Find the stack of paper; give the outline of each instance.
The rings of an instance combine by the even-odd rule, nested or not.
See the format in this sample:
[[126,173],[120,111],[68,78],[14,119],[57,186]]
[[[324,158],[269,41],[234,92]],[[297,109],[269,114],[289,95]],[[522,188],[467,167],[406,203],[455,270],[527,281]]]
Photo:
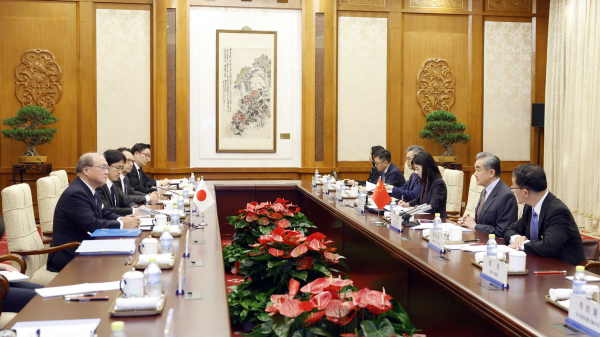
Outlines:
[[140,229],[144,231],[151,230],[153,225],[152,221],[154,220],[151,218],[140,218]]
[[113,281],[115,282],[95,283],[87,283],[75,285],[55,287],[50,287],[35,289],[36,293],[44,298],[55,297],[67,295],[86,293],[106,291],[113,290],[118,290],[120,281]]
[[[465,245],[460,245],[462,250],[466,252],[487,252],[487,246],[485,245],[475,245],[463,244]],[[497,253],[506,253],[515,252],[518,251],[505,245],[498,245],[496,249]]]
[[[425,223],[412,227],[410,228],[412,229],[418,230],[429,229],[433,229],[433,223]],[[442,223],[442,228],[445,229],[449,229],[453,227],[458,227],[454,224],[450,223]],[[462,232],[472,232],[472,230],[468,228],[463,227],[459,227],[462,229]]]
[[18,322],[11,328],[17,331],[18,336],[29,336],[52,337],[88,337],[93,336],[95,331],[100,323],[100,319],[81,319],[77,320],[66,320],[44,321]]
[[127,254],[131,255],[135,252],[136,246],[135,239],[118,239],[116,240],[84,240],[76,251],[78,253],[81,255],[112,255]]
[[11,272],[7,271],[0,271],[0,275],[1,274],[6,277],[9,282],[16,282],[23,281],[29,279],[29,277],[19,272],[15,271]]

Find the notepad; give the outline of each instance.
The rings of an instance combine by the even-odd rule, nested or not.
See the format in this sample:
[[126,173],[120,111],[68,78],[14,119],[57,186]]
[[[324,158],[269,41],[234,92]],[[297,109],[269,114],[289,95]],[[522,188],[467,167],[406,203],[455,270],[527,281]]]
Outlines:
[[135,239],[116,239],[114,240],[84,240],[76,251],[78,253],[81,255],[130,255],[135,252],[136,246]]
[[87,283],[74,285],[55,287],[50,287],[35,289],[36,293],[42,297],[45,298],[62,296],[75,294],[97,292],[103,291],[118,290],[120,281],[113,281],[115,282],[93,283]]
[[376,186],[376,184],[371,183],[368,181],[366,181],[366,188],[368,192],[373,192]]
[[101,320],[99,319],[79,319],[75,320],[64,320],[42,321],[18,322],[13,325],[12,329],[16,330],[19,336],[36,336],[37,330],[40,329],[40,337],[88,337],[93,336],[94,331],[96,330]]
[[97,229],[92,233],[91,237],[136,237],[141,234],[141,229]]
[[[418,230],[429,229],[433,229],[433,223],[425,223],[412,227],[411,228],[411,229]],[[442,223],[442,228],[446,228],[457,227],[455,224],[449,223]],[[462,232],[472,232],[472,230],[468,228],[463,227],[459,227],[462,229]]]
[[29,279],[29,277],[19,272],[15,271],[11,272],[7,271],[0,271],[0,275],[1,274],[6,277],[9,282],[18,282],[23,281]]

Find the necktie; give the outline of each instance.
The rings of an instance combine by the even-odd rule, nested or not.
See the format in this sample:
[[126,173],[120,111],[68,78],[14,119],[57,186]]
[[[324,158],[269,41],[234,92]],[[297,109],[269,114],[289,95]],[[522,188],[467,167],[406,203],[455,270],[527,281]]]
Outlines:
[[115,207],[117,206],[116,204],[116,200],[114,190],[114,185],[112,185],[110,189],[111,194],[113,202]]
[[383,172],[382,175],[382,183],[386,184],[385,183],[385,172]]
[[98,196],[97,192],[96,194],[94,194],[95,199],[96,203],[96,205],[99,215],[100,213],[100,218],[102,218],[102,210],[100,202]]
[[124,192],[127,196],[127,189],[128,191],[127,184],[128,186],[127,178],[128,177],[124,177],[123,180],[123,186]]
[[530,226],[530,240],[533,241],[538,241],[539,235],[539,221],[538,214],[532,208],[532,216]]
[[478,220],[481,210],[485,201],[486,189],[484,189],[481,194],[480,200],[477,208],[476,215],[476,221]]

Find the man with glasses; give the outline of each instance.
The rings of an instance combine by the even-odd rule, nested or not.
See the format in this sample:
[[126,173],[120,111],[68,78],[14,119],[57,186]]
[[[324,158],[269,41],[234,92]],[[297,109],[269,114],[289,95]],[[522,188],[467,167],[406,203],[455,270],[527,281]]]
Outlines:
[[127,176],[132,170],[134,166],[134,157],[130,149],[124,147],[120,147],[117,151],[121,152],[126,158],[125,164],[121,173],[118,180],[114,182],[134,203],[139,204],[152,203],[156,203],[159,199],[159,195],[156,191],[149,193],[145,193],[135,190],[131,185]]
[[137,205],[126,195],[123,192],[116,184],[124,167],[126,158],[122,153],[117,150],[108,150],[103,153],[109,167],[108,178],[105,185],[97,188],[96,191],[99,195],[104,206],[109,211],[123,216],[132,214]]
[[127,175],[132,186],[135,190],[147,193],[155,191],[156,187],[165,186],[170,184],[169,178],[162,181],[151,179],[146,175],[142,168],[151,160],[151,148],[149,144],[137,143],[131,149],[135,160],[134,163],[134,167],[131,172]]
[[[112,228],[139,228],[140,219],[132,215],[122,217],[107,210],[101,202],[96,189],[106,184],[107,176],[110,168],[105,158],[98,153],[87,153],[81,156],[76,166],[76,172],[77,176],[60,197],[56,206],[53,221],[53,235],[50,247],[54,247],[73,242],[78,242],[91,239],[90,234],[97,229]],[[47,269],[52,272],[60,272],[75,256],[75,248],[64,250],[48,254]]]
[[525,204],[522,216],[519,220],[510,225],[503,236],[511,248],[522,250],[526,253],[546,257],[555,258],[572,265],[578,265],[585,260],[585,256],[581,236],[572,214],[566,205],[547,190],[546,175],[542,168],[534,164],[526,164],[518,166],[513,172],[511,188],[519,202]]
[[376,184],[379,178],[380,174],[378,170],[376,169],[374,161],[374,154],[383,149],[385,149],[381,146],[373,146],[369,155],[369,161],[372,163],[372,167],[368,178],[366,181],[357,181],[353,180],[345,179],[345,184],[351,186],[365,186],[367,182],[371,183]]
[[396,187],[402,187],[406,182],[403,174],[401,170],[395,165],[391,161],[391,153],[387,150],[384,149],[377,152],[374,157],[374,162],[375,166],[381,175],[381,179],[384,184],[389,185]]
[[[415,171],[410,176],[407,182],[401,187],[393,187],[391,195],[393,197],[400,200],[407,200],[409,201],[415,199],[419,194],[421,189],[419,176]],[[424,152],[424,148],[416,145],[412,145],[407,148],[406,152],[406,156],[405,160],[408,166],[414,171],[414,168],[412,164],[412,161],[415,156],[423,152]]]
[[516,199],[511,190],[500,178],[501,166],[501,162],[499,158],[491,153],[481,152],[476,156],[475,169],[474,175],[478,185],[484,187],[477,204],[474,218],[467,214],[456,221],[460,225],[464,226],[489,234],[494,234],[498,237],[503,237],[505,231],[508,226],[517,220],[518,211],[518,207]]

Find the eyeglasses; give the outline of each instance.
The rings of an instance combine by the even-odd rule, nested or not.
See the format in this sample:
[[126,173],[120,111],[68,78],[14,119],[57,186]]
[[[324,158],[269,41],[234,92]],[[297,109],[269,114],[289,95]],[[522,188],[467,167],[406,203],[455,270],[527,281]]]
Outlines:
[[145,156],[146,156],[146,158],[150,160],[151,158],[151,154],[140,153]]
[[377,166],[385,162],[381,161],[379,162],[375,162],[375,166]]
[[125,168],[122,166],[115,166],[111,165],[109,166],[117,170],[117,171],[121,171]]
[[128,164],[131,164],[135,161],[133,159],[129,159],[125,162]]
[[102,169],[103,170],[108,171],[110,167],[110,166],[103,165],[97,166],[88,165],[88,167],[97,167]]
[[407,157],[406,156],[405,161],[408,162],[412,161],[413,158],[409,157]]
[[522,190],[520,189],[525,190],[530,190],[527,188],[519,188],[512,186],[509,188],[512,190]]

